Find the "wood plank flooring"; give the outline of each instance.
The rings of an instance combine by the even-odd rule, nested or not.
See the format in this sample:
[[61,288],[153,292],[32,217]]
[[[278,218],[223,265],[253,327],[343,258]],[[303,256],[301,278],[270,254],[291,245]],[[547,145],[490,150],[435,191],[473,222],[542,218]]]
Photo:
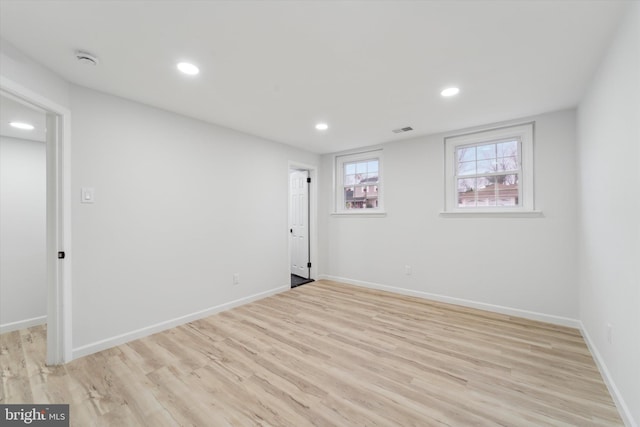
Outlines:
[[234,309],[56,367],[45,367],[45,327],[38,327],[0,335],[2,379],[0,403],[70,403],[71,426],[311,426],[542,426],[619,426],[623,424],[582,337],[578,330],[322,280]]

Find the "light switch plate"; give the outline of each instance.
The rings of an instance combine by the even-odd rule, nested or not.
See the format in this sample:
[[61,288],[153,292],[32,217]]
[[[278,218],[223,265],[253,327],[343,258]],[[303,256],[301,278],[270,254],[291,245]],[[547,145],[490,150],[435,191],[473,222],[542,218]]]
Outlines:
[[93,204],[95,201],[95,192],[94,188],[84,187],[81,190],[81,203]]

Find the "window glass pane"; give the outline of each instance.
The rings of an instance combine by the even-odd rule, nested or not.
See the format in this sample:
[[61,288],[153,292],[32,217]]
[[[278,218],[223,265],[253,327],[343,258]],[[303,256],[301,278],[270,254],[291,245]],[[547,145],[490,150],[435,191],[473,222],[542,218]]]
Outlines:
[[382,160],[381,155],[374,152],[366,153],[360,153],[336,157],[336,161],[339,167],[336,178],[336,182],[340,183],[337,191],[342,193],[342,201],[336,205],[336,211],[355,210],[361,210],[369,208],[381,208],[382,200],[379,201],[378,187],[381,178],[380,173]]
[[465,192],[472,191],[475,189],[476,185],[476,179],[474,178],[466,178],[464,179],[458,179],[458,192]]
[[517,157],[513,156],[515,157],[507,157],[499,158],[497,161],[497,171],[509,171],[518,170],[518,166]]
[[497,185],[497,206],[519,206],[519,182],[517,174],[511,174],[509,175],[500,175],[496,177]]
[[477,206],[479,207],[492,206],[496,206],[496,199],[495,194],[493,191],[489,192],[485,191],[480,191],[478,194]]
[[475,196],[476,180],[475,178],[469,178],[465,179],[458,179],[457,185],[458,193],[458,207],[469,207],[476,206]]
[[357,203],[354,199],[354,187],[346,187],[345,186],[344,191],[345,209],[351,209],[356,208]]
[[496,171],[496,169],[495,160],[483,160],[477,162],[477,172],[478,174],[491,173]]
[[465,175],[471,175],[476,174],[476,163],[477,162],[474,161],[470,162],[460,162],[458,165],[458,175],[464,176]]
[[492,178],[490,177],[480,177],[478,178],[477,179],[477,189],[480,190],[485,188],[490,185],[492,185]]
[[354,196],[354,187],[345,187],[344,192],[345,190],[345,199],[346,201],[350,201],[353,200]]
[[477,206],[496,206],[495,189],[495,177],[482,177],[477,179]]
[[518,150],[518,141],[513,141],[505,142],[497,144],[497,157],[517,156]]
[[461,148],[457,148],[457,156],[458,162],[476,161],[476,147],[463,147]]
[[378,181],[378,173],[376,172],[372,173],[369,173],[367,179],[366,178],[366,183],[377,183]]
[[509,185],[513,185],[517,186],[519,182],[519,175],[517,174],[512,174],[508,175],[505,175],[503,182],[504,184]]
[[488,144],[484,145],[480,145],[476,147],[477,153],[477,159],[479,160],[488,159],[492,159],[496,158],[496,144]]
[[378,208],[378,186],[351,186],[344,188],[345,196],[345,209],[355,209]]
[[510,197],[506,197],[498,196],[497,202],[497,206],[518,206],[517,198]]
[[503,206],[519,206],[518,178],[518,174],[508,174],[488,177],[468,178],[458,179],[457,185],[458,207],[480,207]]
[[378,206],[378,198],[376,197],[374,198],[367,198],[364,208],[377,208]]

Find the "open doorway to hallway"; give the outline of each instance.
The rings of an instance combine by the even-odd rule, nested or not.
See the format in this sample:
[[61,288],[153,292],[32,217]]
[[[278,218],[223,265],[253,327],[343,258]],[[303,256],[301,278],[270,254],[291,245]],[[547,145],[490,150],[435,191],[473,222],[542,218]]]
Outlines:
[[47,220],[46,133],[46,112],[13,96],[0,92],[0,180],[0,273],[0,334],[47,323],[47,265],[46,224]]
[[[1,255],[3,267],[0,287],[4,301],[11,306],[11,310],[2,309],[0,320],[0,333],[10,333],[41,324],[46,324],[47,365],[56,365],[71,360],[70,320],[71,304],[69,264],[70,238],[70,139],[69,110],[19,84],[0,76],[0,100],[2,104],[2,124],[16,122],[10,127],[26,132],[12,135],[9,130],[2,129],[2,193],[3,222]],[[9,215],[4,208],[14,209]]]

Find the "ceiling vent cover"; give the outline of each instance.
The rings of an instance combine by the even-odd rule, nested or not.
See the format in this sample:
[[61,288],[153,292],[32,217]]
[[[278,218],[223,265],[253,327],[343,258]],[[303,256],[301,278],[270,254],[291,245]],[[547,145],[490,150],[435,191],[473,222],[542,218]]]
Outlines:
[[98,58],[90,53],[83,51],[79,50],[75,52],[76,58],[80,63],[88,65],[97,65],[99,61]]
[[405,127],[396,129],[393,130],[393,133],[401,133],[411,131],[413,130],[413,128],[409,126]]

